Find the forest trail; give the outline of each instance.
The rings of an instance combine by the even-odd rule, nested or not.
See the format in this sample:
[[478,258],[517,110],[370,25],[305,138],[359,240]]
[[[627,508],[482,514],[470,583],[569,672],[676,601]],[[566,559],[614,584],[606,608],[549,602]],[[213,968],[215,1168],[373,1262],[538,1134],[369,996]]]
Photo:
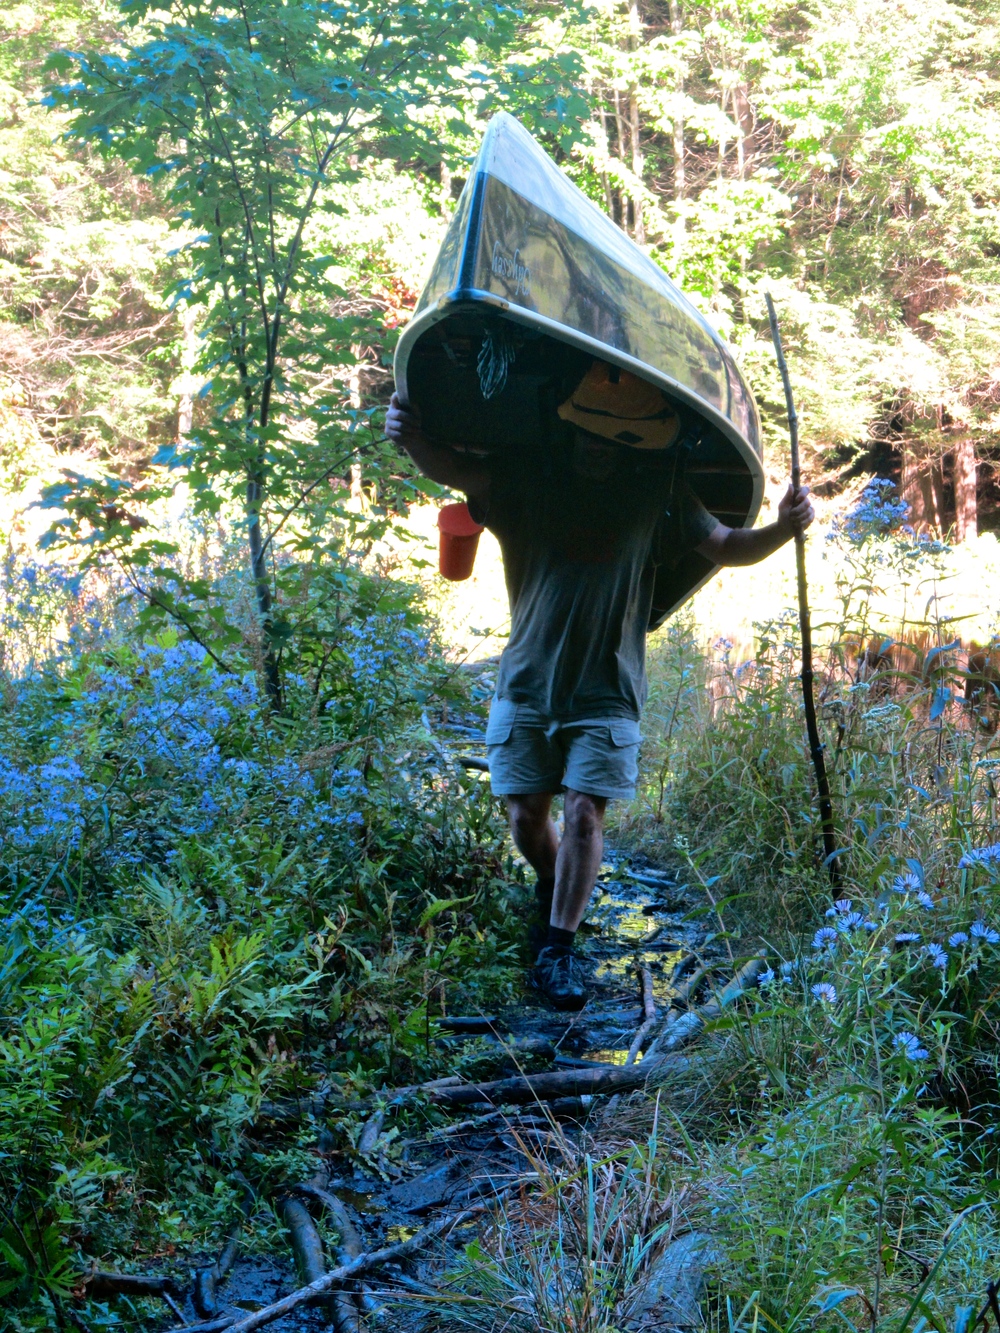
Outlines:
[[[608,848],[585,926],[583,954],[593,969],[593,995],[580,1014],[560,1014],[544,1006],[528,988],[515,1004],[491,1014],[442,1019],[439,1042],[455,1049],[456,1057],[480,1050],[493,1078],[518,1074],[624,1067],[631,1045],[649,1013],[643,998],[642,972],[651,980],[658,1026],[682,982],[676,973],[715,964],[720,981],[733,970],[714,932],[703,889],[643,858]],[[537,1158],[563,1139],[577,1143],[600,1128],[601,1118],[613,1107],[607,1096],[568,1096],[495,1109],[486,1104],[450,1107],[451,1119],[415,1133],[411,1127],[391,1162],[382,1152],[396,1137],[391,1092],[373,1100],[357,1140],[370,1165],[333,1148],[334,1135],[321,1129],[312,1183],[341,1201],[363,1253],[406,1239],[428,1224],[537,1180]],[[478,1219],[400,1265],[386,1265],[368,1279],[361,1301],[371,1312],[392,1301],[392,1326],[416,1332],[435,1327],[427,1310],[445,1270],[475,1234]],[[294,1262],[278,1255],[240,1257],[218,1290],[216,1313],[206,1323],[192,1302],[193,1288],[187,1292],[183,1308],[192,1329],[220,1330],[292,1292],[298,1284]],[[348,1329],[360,1311],[350,1307],[301,1308],[267,1325],[280,1333],[329,1327]],[[301,1195],[319,1219],[325,1210],[321,1198],[307,1189]]]

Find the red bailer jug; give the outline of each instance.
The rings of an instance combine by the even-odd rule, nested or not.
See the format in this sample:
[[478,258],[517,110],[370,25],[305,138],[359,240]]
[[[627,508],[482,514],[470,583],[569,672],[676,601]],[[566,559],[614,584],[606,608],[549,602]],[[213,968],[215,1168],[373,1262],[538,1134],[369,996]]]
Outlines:
[[483,527],[474,521],[465,502],[444,505],[438,514],[439,540],[439,572],[446,580],[459,581],[468,579],[473,571],[478,542]]

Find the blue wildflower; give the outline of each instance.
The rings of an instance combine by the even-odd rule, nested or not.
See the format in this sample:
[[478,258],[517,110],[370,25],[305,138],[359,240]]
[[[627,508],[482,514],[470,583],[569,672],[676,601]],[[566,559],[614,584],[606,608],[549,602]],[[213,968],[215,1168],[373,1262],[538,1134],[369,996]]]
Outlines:
[[893,1040],[894,1049],[911,1061],[918,1061],[928,1058],[929,1051],[920,1044],[919,1039],[911,1032],[901,1032],[896,1034]]
[[926,946],[925,952],[932,966],[938,969],[944,970],[947,965],[947,954],[940,944],[932,942]]
[[817,983],[811,987],[811,993],[821,1001],[831,1004],[835,1004],[837,1000],[837,994],[834,986],[829,983]]
[[907,872],[896,877],[892,887],[894,891],[903,894],[919,891],[922,887],[922,882],[919,876],[912,872]]
[[987,943],[992,944],[1000,943],[1000,933],[993,929],[987,926],[985,922],[981,920],[977,920],[970,926],[970,934],[973,940],[981,940]]
[[964,869],[979,867],[985,867],[1000,861],[1000,842],[975,849],[971,849],[962,856],[959,862],[959,868]]

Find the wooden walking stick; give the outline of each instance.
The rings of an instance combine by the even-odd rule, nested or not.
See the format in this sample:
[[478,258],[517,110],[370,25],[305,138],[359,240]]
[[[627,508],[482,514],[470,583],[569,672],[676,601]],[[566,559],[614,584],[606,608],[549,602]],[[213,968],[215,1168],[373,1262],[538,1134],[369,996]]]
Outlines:
[[[796,567],[802,658],[801,681],[809,746],[816,777],[826,865],[834,885],[839,885],[841,877],[829,784],[826,771],[824,748],[819,735],[813,687],[814,679],[810,615],[805,559],[805,533],[800,531],[795,533]],[[798,440],[798,423],[787,366],[782,346],[778,321],[770,293],[765,293],[771,335],[784,388],[791,450],[792,491],[797,495],[801,485],[801,475]]]

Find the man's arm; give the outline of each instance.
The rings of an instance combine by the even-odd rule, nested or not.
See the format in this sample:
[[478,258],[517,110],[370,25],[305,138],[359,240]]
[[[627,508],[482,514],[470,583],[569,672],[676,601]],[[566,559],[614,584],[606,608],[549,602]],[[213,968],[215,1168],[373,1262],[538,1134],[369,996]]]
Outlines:
[[791,485],[779,503],[777,521],[759,529],[734,529],[720,523],[712,533],[696,548],[698,552],[718,565],[737,566],[753,564],[765,558],[811,524],[815,516],[812,504],[808,497],[808,487],[801,487],[796,494]]
[[394,393],[386,417],[385,434],[409,455],[424,474],[442,485],[465,492],[468,497],[484,505],[489,500],[490,477],[487,465],[480,460],[460,454],[448,447],[433,443],[422,432],[419,410],[412,407],[403,407]]

